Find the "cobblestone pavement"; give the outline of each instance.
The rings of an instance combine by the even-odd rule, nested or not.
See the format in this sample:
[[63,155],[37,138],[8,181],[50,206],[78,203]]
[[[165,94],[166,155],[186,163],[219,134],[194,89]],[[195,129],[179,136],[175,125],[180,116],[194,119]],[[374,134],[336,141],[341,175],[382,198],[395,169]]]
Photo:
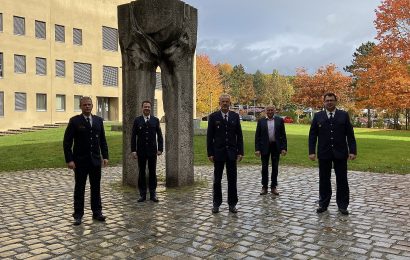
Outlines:
[[[239,166],[238,183],[239,199],[238,214],[229,213],[226,203],[226,179],[224,175],[224,202],[218,215],[211,214],[212,176],[212,167],[195,167],[198,186],[180,189],[160,188],[158,193],[159,203],[147,202],[137,203],[138,194],[134,189],[121,187],[121,167],[111,167],[103,170],[102,196],[104,214],[108,217],[105,223],[93,221],[90,208],[86,208],[82,226],[72,226],[72,209],[73,173],[67,169],[50,169],[9,173],[0,173],[0,259],[71,259],[75,258],[94,259],[204,259],[359,259],[410,259],[410,175],[396,175],[349,172],[351,196],[350,216],[343,216],[338,214],[334,196],[328,212],[318,215],[315,211],[318,194],[318,174],[316,169],[281,167],[279,178],[279,196],[270,195],[260,196],[260,176],[259,167],[253,166]],[[87,190],[86,205],[89,206],[89,194]]]

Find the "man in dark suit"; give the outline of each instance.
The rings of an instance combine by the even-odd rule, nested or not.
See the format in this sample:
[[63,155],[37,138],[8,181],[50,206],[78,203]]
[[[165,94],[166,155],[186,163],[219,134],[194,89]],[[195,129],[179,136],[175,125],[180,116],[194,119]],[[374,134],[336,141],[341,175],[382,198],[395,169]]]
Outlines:
[[149,184],[150,200],[157,202],[159,201],[156,195],[157,181],[156,170],[157,156],[161,155],[163,151],[163,138],[160,126],[160,122],[158,118],[150,115],[151,111],[151,101],[142,101],[142,109],[143,115],[136,117],[134,121],[131,139],[131,150],[133,158],[138,160],[139,172],[138,185],[140,196],[137,202],[142,202],[146,200],[147,189],[146,182],[146,165],[148,161],[149,179]]
[[335,171],[336,177],[336,200],[340,213],[344,215],[349,215],[347,208],[349,204],[349,189],[347,175],[347,160],[355,160],[357,152],[354,131],[348,113],[342,110],[336,109],[337,98],[334,93],[326,93],[324,96],[324,104],[325,110],[316,113],[311,124],[309,135],[309,160],[316,160],[316,143],[318,143],[317,150],[317,155],[319,162],[319,206],[316,211],[319,213],[325,212],[329,205],[332,193],[331,180],[331,174],[332,164]]
[[277,181],[279,161],[280,155],[286,155],[287,151],[287,141],[284,120],[278,116],[274,116],[275,110],[275,106],[266,106],[266,117],[261,119],[258,121],[255,135],[255,156],[261,156],[262,166],[262,189],[259,195],[266,195],[268,190],[268,175],[269,159],[270,157],[272,162],[271,185],[271,193],[275,195],[279,195],[277,188]]
[[226,166],[228,185],[228,199],[229,211],[233,213],[237,213],[236,205],[238,201],[237,190],[237,161],[241,161],[244,153],[243,138],[239,115],[233,111],[229,111],[230,105],[231,105],[230,96],[226,94],[222,94],[219,99],[221,110],[213,113],[209,116],[207,134],[207,147],[208,159],[214,163],[213,201],[212,213],[218,213],[222,200],[222,190],[221,183],[224,166]]
[[65,158],[68,168],[73,169],[75,174],[74,205],[74,225],[80,225],[84,212],[84,198],[87,175],[89,175],[89,179],[91,191],[91,207],[93,214],[93,219],[100,221],[105,221],[105,217],[102,213],[101,197],[100,193],[101,165],[103,162],[104,167],[108,165],[108,148],[106,140],[103,122],[102,118],[91,114],[93,104],[90,97],[82,97],[80,101],[80,106],[82,114],[72,117],[69,122],[65,132],[63,143]]

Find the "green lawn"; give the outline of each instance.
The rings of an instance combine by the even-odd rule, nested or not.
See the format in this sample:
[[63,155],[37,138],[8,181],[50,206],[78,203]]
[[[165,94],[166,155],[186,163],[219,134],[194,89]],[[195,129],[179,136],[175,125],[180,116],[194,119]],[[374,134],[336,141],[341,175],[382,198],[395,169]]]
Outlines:
[[[26,169],[47,168],[65,167],[62,145],[62,141],[65,128],[58,128],[17,135],[0,137],[0,171],[13,171]],[[364,171],[396,173],[406,174],[410,172],[410,158],[409,154],[410,136],[410,131],[383,130],[356,128],[355,130],[358,146],[358,158],[354,161],[349,163],[349,169]],[[317,162],[311,162],[307,156],[307,137],[309,129],[308,125],[285,124],[288,138],[288,155],[281,158],[281,164],[308,167],[317,167]],[[260,158],[254,157],[254,134],[256,126],[256,122],[242,122],[242,128],[244,133],[245,149],[245,156],[241,164],[260,164]],[[121,163],[122,153],[122,132],[110,132],[110,126],[106,126],[106,132],[110,153],[110,165],[117,165]],[[195,165],[210,165],[206,153],[206,136],[194,136]],[[202,122],[201,127],[206,127],[206,122]]]

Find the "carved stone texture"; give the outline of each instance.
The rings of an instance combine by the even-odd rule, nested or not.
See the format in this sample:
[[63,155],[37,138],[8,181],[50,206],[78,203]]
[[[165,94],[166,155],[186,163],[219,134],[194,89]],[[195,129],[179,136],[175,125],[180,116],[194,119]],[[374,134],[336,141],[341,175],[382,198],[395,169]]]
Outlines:
[[139,0],[118,6],[118,24],[119,38],[122,56],[123,90],[123,183],[136,186],[138,177],[137,162],[130,157],[131,151],[130,145],[132,126],[134,118],[141,113],[141,101],[146,100],[154,101],[156,67],[160,66],[161,72],[166,129],[165,133],[166,183],[167,187],[189,185],[194,182],[193,161],[193,75],[194,58],[197,39],[197,10],[181,1],[177,0]]

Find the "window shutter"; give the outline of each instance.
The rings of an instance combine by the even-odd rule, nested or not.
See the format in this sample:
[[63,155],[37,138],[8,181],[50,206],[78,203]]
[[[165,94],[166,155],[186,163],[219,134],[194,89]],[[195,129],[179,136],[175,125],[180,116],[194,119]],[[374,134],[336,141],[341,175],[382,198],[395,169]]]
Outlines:
[[41,21],[35,21],[35,37],[39,39],[46,39],[46,23]]
[[106,86],[118,86],[118,67],[103,66],[103,85]]
[[17,73],[25,73],[26,71],[26,57],[23,55],[14,55],[14,71]]
[[36,74],[39,75],[46,75],[46,70],[47,72],[46,65],[46,60],[47,59],[43,58],[36,57]]
[[83,30],[74,28],[73,31],[73,44],[78,45],[82,45],[82,31]]
[[14,34],[17,35],[25,35],[25,18],[21,17],[14,16],[13,18],[14,30]]
[[114,51],[118,51],[118,36],[117,29],[103,26],[102,28],[103,40],[103,49],[108,50]]
[[56,60],[56,76],[59,77],[65,77],[65,61],[63,60]]
[[18,111],[25,111],[26,109],[26,93],[16,92],[15,95],[15,110]]
[[61,42],[65,42],[65,27],[61,25],[55,25],[55,41]]
[[92,82],[92,77],[91,64],[74,62],[74,83],[79,84],[85,84],[90,85]]
[[0,116],[4,116],[4,92],[0,92]]

